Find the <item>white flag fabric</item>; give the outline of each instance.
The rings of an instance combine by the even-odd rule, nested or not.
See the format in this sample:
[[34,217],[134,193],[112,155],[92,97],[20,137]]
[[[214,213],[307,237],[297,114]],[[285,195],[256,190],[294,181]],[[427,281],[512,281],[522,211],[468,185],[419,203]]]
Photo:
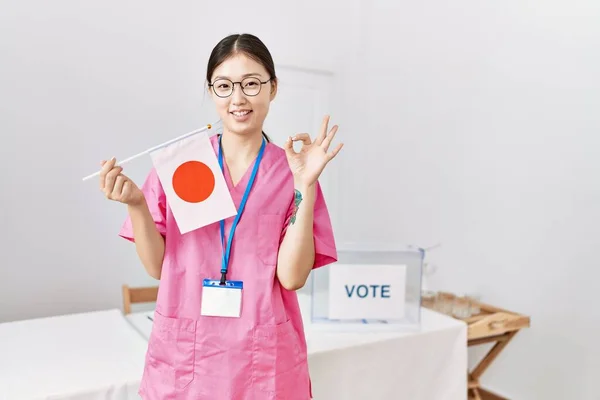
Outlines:
[[204,131],[187,137],[150,153],[153,163],[166,195],[168,201],[181,235],[238,214],[230,194],[207,131]]

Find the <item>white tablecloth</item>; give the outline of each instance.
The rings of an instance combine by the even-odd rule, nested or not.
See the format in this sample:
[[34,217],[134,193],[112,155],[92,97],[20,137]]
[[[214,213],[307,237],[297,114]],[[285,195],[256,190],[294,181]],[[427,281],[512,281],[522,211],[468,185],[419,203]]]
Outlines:
[[[422,309],[422,322],[419,330],[412,332],[344,333],[313,330],[308,317],[310,308],[309,298],[301,294],[300,299],[307,339],[310,370],[314,400],[366,400],[370,399],[393,400],[465,400],[467,396],[467,328],[465,323],[427,309]],[[149,338],[152,326],[152,311],[127,315],[128,319],[144,337]]]
[[132,328],[120,311],[114,310],[69,315],[12,322],[0,324],[0,400],[58,399],[83,400],[119,400],[140,399],[137,393],[143,370],[147,341]]
[[315,400],[339,399],[348,400],[380,399],[407,400],[465,400],[467,396],[467,325],[448,317],[423,308],[421,329],[417,332],[377,333],[348,333],[312,331],[307,327],[307,337],[309,352],[309,363]]

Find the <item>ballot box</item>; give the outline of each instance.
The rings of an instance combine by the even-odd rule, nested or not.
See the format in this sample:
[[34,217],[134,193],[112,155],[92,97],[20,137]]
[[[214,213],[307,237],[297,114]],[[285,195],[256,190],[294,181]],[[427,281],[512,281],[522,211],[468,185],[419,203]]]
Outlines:
[[417,330],[420,326],[422,269],[425,254],[423,249],[409,246],[399,248],[380,250],[338,250],[338,261],[324,268],[312,270],[310,291],[311,295],[310,320],[313,329],[359,331]]

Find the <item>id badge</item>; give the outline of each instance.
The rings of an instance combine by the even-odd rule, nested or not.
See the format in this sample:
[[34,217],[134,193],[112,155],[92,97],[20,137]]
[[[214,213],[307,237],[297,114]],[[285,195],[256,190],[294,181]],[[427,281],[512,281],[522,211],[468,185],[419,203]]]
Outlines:
[[201,304],[201,315],[206,316],[232,317],[239,318],[241,313],[243,281],[226,281],[225,285],[221,285],[219,280],[204,279]]

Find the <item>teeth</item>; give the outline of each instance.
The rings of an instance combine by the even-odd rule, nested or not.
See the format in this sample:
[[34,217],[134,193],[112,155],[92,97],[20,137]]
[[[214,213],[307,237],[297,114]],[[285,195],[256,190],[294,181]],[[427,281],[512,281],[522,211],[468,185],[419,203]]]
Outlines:
[[232,113],[236,116],[243,116],[248,114],[250,112],[248,111],[245,111],[241,112],[234,112]]

